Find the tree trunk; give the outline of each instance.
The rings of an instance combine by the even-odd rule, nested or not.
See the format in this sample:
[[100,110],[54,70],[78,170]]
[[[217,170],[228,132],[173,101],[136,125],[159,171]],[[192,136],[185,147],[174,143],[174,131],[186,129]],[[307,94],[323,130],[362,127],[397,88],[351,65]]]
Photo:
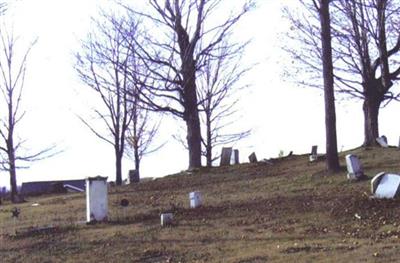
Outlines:
[[195,62],[193,58],[189,58],[183,57],[182,60],[183,75],[184,101],[185,105],[184,116],[184,120],[186,121],[187,129],[187,140],[189,152],[189,169],[201,167],[201,132],[199,115],[198,108],[198,104],[196,88],[196,66]]
[[212,165],[212,140],[211,135],[212,137],[211,125],[211,121],[208,112],[206,114],[206,130],[207,134],[206,141],[206,159],[207,167],[211,167]]
[[321,24],[322,58],[323,69],[324,89],[325,111],[326,142],[326,164],[328,172],[337,172],[340,168],[337,150],[336,118],[335,107],[334,88],[333,67],[332,58],[331,35],[329,5],[330,0],[320,0],[320,20]]
[[138,145],[134,145],[134,154],[135,162],[135,166],[136,174],[137,172],[139,179],[140,177],[140,161],[139,150],[137,146]]
[[200,123],[198,114],[197,109],[195,112],[191,112],[188,117],[186,121],[187,129],[187,140],[189,151],[189,169],[202,167],[201,166],[201,140]]
[[370,98],[365,98],[363,105],[364,119],[364,141],[363,146],[370,146],[377,145],[376,138],[379,137],[378,120],[378,119],[380,104],[379,100],[376,98],[372,97]]
[[9,170],[10,178],[11,196],[11,201],[14,203],[18,201],[17,199],[18,193],[16,178],[16,174],[15,161],[11,159],[10,160],[10,172]]
[[115,150],[116,164],[116,185],[122,185],[122,155],[119,150],[119,149],[116,148]]

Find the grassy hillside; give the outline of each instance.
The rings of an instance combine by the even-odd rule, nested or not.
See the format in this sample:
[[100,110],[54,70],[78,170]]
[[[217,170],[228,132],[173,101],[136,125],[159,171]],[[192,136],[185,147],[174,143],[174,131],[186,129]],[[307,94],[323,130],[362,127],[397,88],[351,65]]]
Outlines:
[[[29,198],[28,202],[17,206],[21,209],[20,219],[12,220],[10,211],[15,205],[7,204],[0,206],[0,253],[2,262],[240,262],[385,262],[398,260],[400,228],[400,206],[397,200],[378,200],[370,198],[370,180],[355,182],[347,182],[344,157],[347,152],[340,155],[343,172],[331,175],[324,174],[324,162],[309,163],[307,155],[295,156],[273,160],[273,164],[260,163],[208,169],[174,175],[137,185],[111,188],[109,194],[110,221],[104,224],[88,225],[81,222],[85,220],[85,195],[73,194]],[[400,150],[393,148],[362,148],[351,151],[360,157],[367,175],[371,178],[380,171],[400,172]],[[188,193],[195,190],[203,192],[204,207],[197,209],[189,209]],[[165,228],[160,227],[160,212],[174,212],[175,224]],[[130,204],[124,211],[118,204],[122,198],[128,199]]]

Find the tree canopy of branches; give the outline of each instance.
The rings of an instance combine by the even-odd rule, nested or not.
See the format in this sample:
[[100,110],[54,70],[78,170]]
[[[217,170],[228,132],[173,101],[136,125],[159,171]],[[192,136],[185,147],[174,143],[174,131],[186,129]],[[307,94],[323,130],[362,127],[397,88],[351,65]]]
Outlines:
[[[147,108],[143,107],[140,97],[140,83],[132,80],[146,78],[145,68],[140,65],[136,52],[135,45],[132,41],[139,32],[136,21],[127,19],[123,16],[117,17],[110,13],[103,13],[98,20],[93,19],[96,30],[90,34],[82,44],[82,53],[77,53],[76,70],[82,81],[96,92],[102,103],[102,108],[97,105],[94,111],[96,116],[105,126],[109,134],[103,134],[102,129],[96,128],[85,119],[80,118],[87,127],[99,138],[113,146],[115,158],[116,184],[120,185],[122,181],[122,163],[124,154],[132,148],[135,161],[135,168],[139,174],[140,161],[143,155],[154,151],[159,148],[149,149],[157,131],[158,125],[151,125]],[[129,37],[124,33],[129,32]]]
[[203,154],[206,158],[206,163],[209,168],[212,164],[219,156],[214,156],[213,151],[215,147],[222,145],[233,143],[246,137],[250,134],[250,130],[234,133],[227,133],[226,129],[235,121],[234,116],[236,112],[235,107],[238,101],[237,96],[233,96],[242,88],[237,84],[242,77],[247,72],[248,68],[242,67],[242,56],[246,44],[241,45],[237,44],[229,44],[223,43],[217,54],[213,57],[206,58],[203,69],[198,78],[198,88],[199,106],[202,125],[205,131],[202,140],[204,148]]
[[212,57],[221,48],[221,44],[243,15],[248,12],[251,6],[250,2],[245,2],[238,13],[228,15],[225,19],[221,19],[221,14],[216,14],[215,10],[221,7],[223,0],[149,0],[149,6],[151,10],[147,12],[141,12],[134,8],[127,7],[131,13],[131,17],[139,17],[149,26],[147,31],[153,33],[143,36],[143,42],[136,41],[141,59],[151,73],[151,85],[143,83],[146,88],[142,91],[141,98],[152,110],[157,111],[168,112],[185,121],[186,125],[187,142],[189,154],[189,168],[201,167],[201,129],[198,106],[199,102],[197,86],[197,74],[204,67],[206,58]]
[[[380,107],[385,105],[392,100],[398,100],[400,94],[394,91],[394,83],[400,75],[400,68],[398,64],[400,45],[399,21],[400,17],[400,2],[391,0],[339,0],[331,2],[332,50],[333,54],[335,85],[338,91],[354,98],[363,99],[364,125],[364,146],[377,144],[375,140],[379,135],[378,117]],[[293,38],[301,42],[301,50],[293,47],[287,48],[296,60],[307,67],[306,71],[310,73],[311,81],[304,84],[315,86],[315,74],[320,77],[321,69],[321,53],[320,37],[316,24],[318,20],[317,14],[312,7],[310,2],[302,1],[304,8],[301,15],[295,16],[292,11],[287,13],[292,23],[294,33]]]
[[13,33],[5,30],[1,28],[0,33],[0,90],[2,95],[0,121],[0,144],[1,170],[8,171],[10,176],[11,198],[12,202],[18,202],[17,179],[17,169],[25,168],[29,168],[29,163],[35,161],[49,157],[54,154],[52,151],[55,147],[50,147],[34,153],[28,153],[24,147],[25,140],[21,139],[18,135],[18,127],[25,114],[21,107],[27,67],[27,59],[32,47],[36,41],[32,42],[21,54],[18,53],[20,48],[17,44],[19,43]]

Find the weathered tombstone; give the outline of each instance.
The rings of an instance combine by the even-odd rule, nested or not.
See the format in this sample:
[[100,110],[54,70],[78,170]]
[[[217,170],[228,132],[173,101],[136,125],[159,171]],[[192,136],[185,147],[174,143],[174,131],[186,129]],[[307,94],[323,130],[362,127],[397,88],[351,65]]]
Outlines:
[[400,138],[399,136],[399,141],[398,148],[400,148]]
[[196,208],[202,205],[202,197],[200,192],[198,191],[193,191],[195,192],[190,192],[189,195],[190,204],[190,208]]
[[167,226],[172,224],[173,220],[173,214],[171,213],[162,213],[161,216],[161,226]]
[[396,174],[388,174],[384,172],[377,174],[371,181],[371,190],[373,195],[378,198],[393,198],[399,196],[400,192],[400,175]]
[[107,181],[107,177],[96,176],[98,177],[88,177],[86,180],[86,207],[87,205],[86,212],[86,219],[88,223],[93,222],[106,221],[108,212],[108,202]]
[[139,173],[135,170],[129,170],[128,174],[129,180],[129,182],[130,184],[135,183],[139,183],[140,181]]
[[388,146],[387,139],[385,135],[382,136],[377,138],[376,139],[376,140],[381,147],[388,148]]
[[363,169],[361,163],[357,157],[357,156],[351,154],[347,154],[345,158],[346,159],[347,171],[348,171],[347,178],[351,180],[357,180],[362,178],[363,177],[364,177]]
[[254,152],[248,157],[250,162],[251,163],[257,163],[257,158],[255,152]]
[[221,153],[220,166],[229,165],[230,165],[231,161],[232,152],[232,148],[230,147],[223,147]]
[[235,149],[234,152],[234,164],[239,164],[239,150]]
[[313,145],[315,146],[312,146],[311,155],[309,157],[310,162],[316,161],[318,158],[317,150],[318,146],[317,145]]

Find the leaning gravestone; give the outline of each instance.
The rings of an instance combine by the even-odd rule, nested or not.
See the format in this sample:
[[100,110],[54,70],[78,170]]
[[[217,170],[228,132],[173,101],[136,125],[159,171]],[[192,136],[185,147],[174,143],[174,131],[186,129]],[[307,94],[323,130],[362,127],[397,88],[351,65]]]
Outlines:
[[315,146],[312,146],[311,155],[309,157],[310,162],[316,161],[318,158],[317,150],[318,146],[317,145],[313,145]]
[[393,198],[399,196],[400,192],[400,175],[396,174],[388,174],[384,172],[377,174],[371,181],[371,191],[374,196],[378,198]]
[[107,221],[108,207],[108,200],[107,181],[107,177],[96,176],[98,177],[88,177],[86,180],[86,217],[88,223],[95,222],[103,221]]
[[230,147],[223,147],[221,153],[220,166],[230,165],[231,161],[232,152],[232,148]]
[[386,136],[383,135],[383,136],[376,138],[376,140],[381,147],[388,148],[388,145]]
[[257,163],[257,158],[255,152],[254,152],[248,157],[250,162],[251,163]]
[[128,174],[129,180],[129,182],[130,184],[135,183],[139,183],[140,181],[139,173],[135,170],[129,170]]
[[350,155],[346,155],[345,160],[346,158],[347,172],[348,170],[347,178],[351,180],[356,180],[360,179],[365,176],[364,175],[362,166],[359,160],[356,155],[348,154]]

